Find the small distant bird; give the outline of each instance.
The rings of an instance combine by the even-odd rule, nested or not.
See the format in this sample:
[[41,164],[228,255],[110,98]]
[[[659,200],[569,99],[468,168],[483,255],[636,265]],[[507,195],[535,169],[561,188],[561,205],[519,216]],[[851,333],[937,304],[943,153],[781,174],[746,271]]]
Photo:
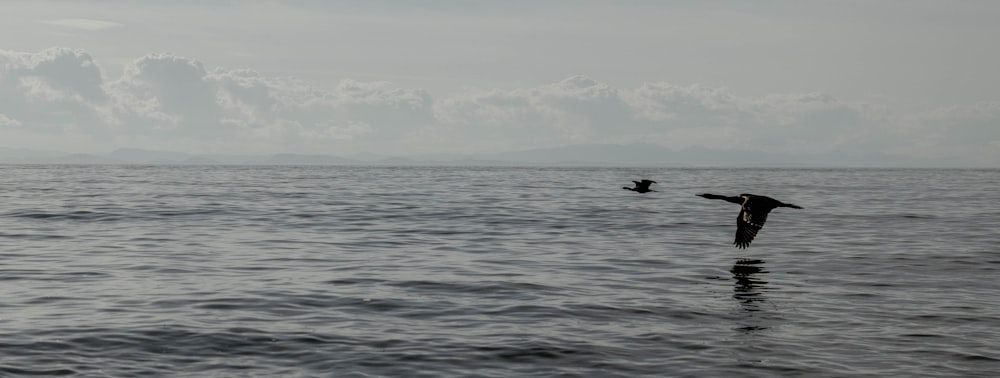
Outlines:
[[763,227],[769,213],[772,210],[779,207],[788,207],[798,209],[802,209],[802,207],[792,204],[784,203],[769,197],[750,194],[742,194],[738,196],[725,196],[705,193],[697,195],[709,199],[719,199],[734,203],[741,204],[741,210],[737,219],[737,229],[734,244],[738,248],[743,249],[747,248],[758,232]]
[[641,193],[651,192],[656,191],[648,188],[652,183],[656,183],[656,181],[648,180],[644,179],[641,181],[632,181],[636,184],[634,188],[626,187],[621,188]]

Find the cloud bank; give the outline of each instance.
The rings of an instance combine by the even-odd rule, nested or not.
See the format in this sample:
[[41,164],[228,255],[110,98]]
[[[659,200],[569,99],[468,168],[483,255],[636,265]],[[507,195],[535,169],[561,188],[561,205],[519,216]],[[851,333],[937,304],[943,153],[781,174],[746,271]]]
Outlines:
[[165,53],[148,54],[130,62],[118,78],[107,78],[96,59],[84,50],[54,47],[39,52],[0,51],[0,134],[6,147],[45,148],[52,145],[74,144],[81,149],[168,148],[190,152],[262,153],[295,152],[337,154],[372,152],[395,154],[492,152],[591,143],[651,143],[676,149],[697,148],[810,155],[823,153],[860,154],[888,153],[900,156],[965,160],[980,165],[1000,165],[1000,101],[987,101],[901,115],[878,104],[852,102],[822,93],[777,94],[745,97],[721,87],[649,82],[634,88],[616,88],[586,76],[572,76],[546,85],[508,90],[474,90],[440,99],[420,88],[399,88],[388,82],[367,82],[345,79],[332,88],[319,88],[291,77],[269,77],[249,69],[207,68],[197,59]]
[[115,22],[103,20],[80,18],[66,18],[62,19],[45,20],[44,23],[68,28],[86,30],[100,30],[113,28],[121,26],[121,24]]

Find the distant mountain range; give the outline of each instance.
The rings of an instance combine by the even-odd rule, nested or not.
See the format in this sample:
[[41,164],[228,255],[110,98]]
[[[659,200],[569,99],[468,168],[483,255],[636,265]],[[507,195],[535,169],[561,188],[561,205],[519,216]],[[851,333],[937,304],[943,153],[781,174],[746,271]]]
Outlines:
[[752,151],[734,151],[699,148],[672,149],[650,144],[619,145],[614,144],[589,144],[486,154],[449,154],[398,156],[386,156],[363,154],[347,157],[328,155],[287,154],[259,155],[188,154],[179,152],[123,148],[104,154],[68,154],[12,148],[0,148],[0,164],[148,164],[171,165],[366,165],[411,166],[559,166],[720,167],[985,167],[982,165],[960,160],[920,159],[883,154],[862,155],[841,153],[798,155]]

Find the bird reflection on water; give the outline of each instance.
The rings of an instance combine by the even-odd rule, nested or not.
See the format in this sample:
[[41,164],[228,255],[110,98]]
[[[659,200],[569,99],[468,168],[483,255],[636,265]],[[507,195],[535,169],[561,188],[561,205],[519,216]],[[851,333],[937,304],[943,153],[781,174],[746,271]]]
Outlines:
[[[763,268],[764,261],[757,259],[739,259],[730,270],[735,281],[733,298],[739,302],[742,309],[751,314],[762,310],[762,306],[766,300],[764,293],[768,290],[767,283],[761,275],[769,272]],[[769,328],[761,325],[746,325],[737,329],[750,332]],[[747,320],[753,319],[748,317]]]

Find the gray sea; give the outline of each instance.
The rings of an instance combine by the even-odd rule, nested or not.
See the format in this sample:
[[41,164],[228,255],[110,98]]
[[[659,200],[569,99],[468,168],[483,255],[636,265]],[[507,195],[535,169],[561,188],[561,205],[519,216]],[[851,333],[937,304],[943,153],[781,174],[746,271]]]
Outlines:
[[[845,169],[500,168],[426,167],[72,166],[0,165],[0,376],[197,377],[1000,377],[1000,170]],[[777,208],[747,251],[732,247],[739,205],[694,196],[705,192],[729,195],[760,193],[805,209]],[[643,178],[657,181],[651,193],[638,194],[621,188]]]

